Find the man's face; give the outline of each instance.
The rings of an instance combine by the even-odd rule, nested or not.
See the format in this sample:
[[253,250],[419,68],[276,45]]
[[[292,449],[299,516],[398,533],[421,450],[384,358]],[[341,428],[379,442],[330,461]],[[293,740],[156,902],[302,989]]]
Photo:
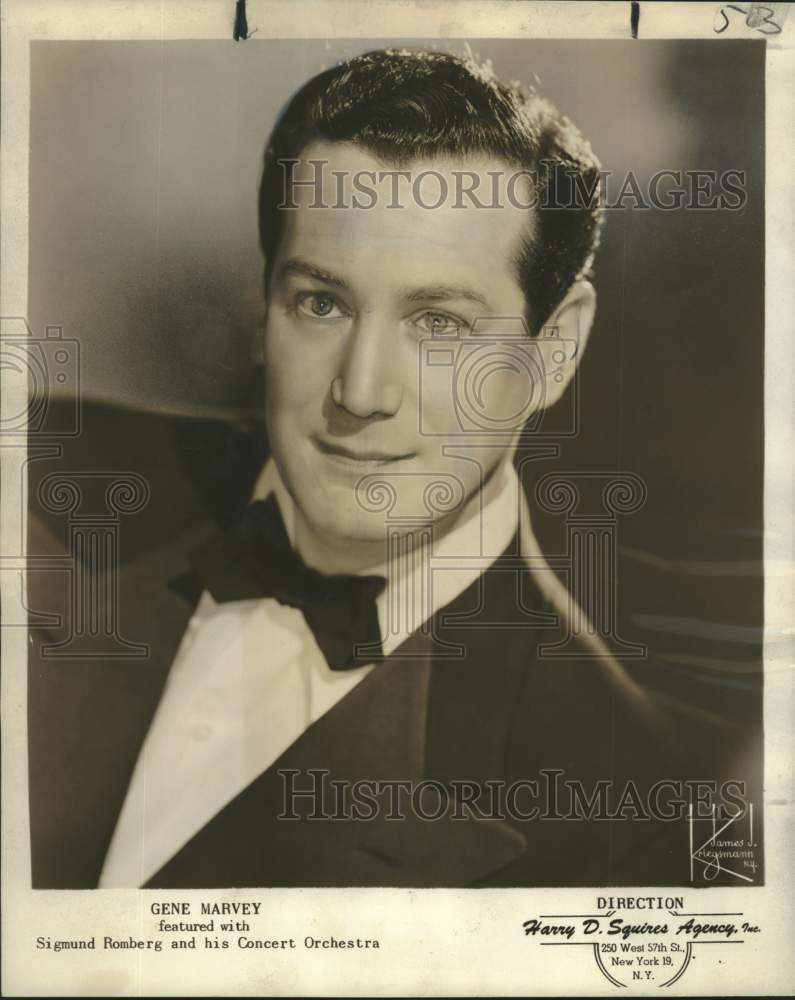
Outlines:
[[[527,415],[528,375],[514,364],[488,364],[506,324],[493,317],[522,317],[527,309],[515,266],[523,237],[530,236],[532,221],[529,211],[513,205],[484,210],[469,203],[456,209],[452,193],[440,208],[430,209],[412,199],[408,183],[401,189],[400,208],[391,208],[391,183],[382,183],[373,208],[350,207],[350,183],[344,207],[334,207],[335,189],[323,189],[328,208],[311,207],[315,194],[309,187],[293,189],[298,208],[285,211],[285,228],[272,269],[265,338],[267,425],[274,458],[301,517],[315,535],[342,543],[384,543],[386,513],[407,527],[453,515],[512,451],[521,422],[515,414]],[[301,160],[326,160],[326,182],[339,170],[349,177],[390,168],[365,150],[348,144],[316,144],[303,152]],[[461,392],[462,364],[468,369],[465,391],[498,434],[488,438],[492,448],[465,448],[484,441],[482,428],[462,435]],[[489,189],[486,171],[503,166],[493,161],[432,161],[411,164],[412,176],[429,169],[444,174],[453,193],[453,170],[473,171],[484,177],[480,191]],[[431,177],[419,200],[427,206],[438,200],[439,183]],[[428,341],[441,335],[453,342],[438,341],[438,347],[450,349],[428,364]],[[478,364],[472,365],[472,352],[479,352]],[[458,444],[452,456],[443,449]]]

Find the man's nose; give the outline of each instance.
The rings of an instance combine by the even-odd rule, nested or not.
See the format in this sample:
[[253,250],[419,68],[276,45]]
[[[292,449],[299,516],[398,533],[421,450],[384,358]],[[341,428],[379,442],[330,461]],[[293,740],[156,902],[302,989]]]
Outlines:
[[399,334],[394,328],[371,317],[364,317],[357,320],[350,332],[338,373],[332,382],[331,391],[335,404],[359,418],[394,415],[401,406],[403,392],[395,351],[394,338]]

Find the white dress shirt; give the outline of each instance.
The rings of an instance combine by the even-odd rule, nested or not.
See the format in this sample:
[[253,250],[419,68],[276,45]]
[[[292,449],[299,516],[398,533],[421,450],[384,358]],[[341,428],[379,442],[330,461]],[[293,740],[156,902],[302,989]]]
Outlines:
[[[218,603],[205,591],[188,625],[160,702],[138,758],[100,878],[100,887],[141,887],[211,819],[274,762],[313,723],[333,707],[374,668],[372,664],[344,671],[330,670],[301,611],[268,598]],[[385,656],[461,593],[507,548],[517,528],[520,483],[509,460],[499,467],[485,489],[471,497],[453,529],[397,569],[391,565],[386,587],[376,601]],[[268,462],[256,487],[255,498],[275,492],[289,537],[294,538],[295,509],[272,461]]]

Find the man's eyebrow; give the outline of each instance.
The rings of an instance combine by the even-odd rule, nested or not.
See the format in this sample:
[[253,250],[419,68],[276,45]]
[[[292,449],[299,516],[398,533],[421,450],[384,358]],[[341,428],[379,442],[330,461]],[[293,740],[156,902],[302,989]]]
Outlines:
[[485,297],[467,286],[451,285],[444,285],[440,284],[412,289],[406,293],[406,298],[410,301],[416,301],[437,302],[461,299],[472,302],[488,310],[492,308],[490,304]]
[[[493,308],[485,297],[466,285],[456,285],[436,284],[417,288],[412,288],[404,293],[406,300],[413,302],[439,302],[463,299],[474,303],[488,310]],[[302,258],[290,258],[282,264],[279,270],[279,275],[296,274],[317,280],[331,286],[347,290],[350,286],[344,279]]]
[[290,258],[279,269],[279,275],[297,274],[309,277],[334,287],[345,289],[349,287],[347,282],[340,277],[301,258]]

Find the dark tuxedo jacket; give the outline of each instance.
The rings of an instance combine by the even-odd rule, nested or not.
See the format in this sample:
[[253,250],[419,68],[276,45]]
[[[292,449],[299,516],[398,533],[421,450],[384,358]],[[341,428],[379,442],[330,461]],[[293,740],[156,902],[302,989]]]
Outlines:
[[[551,612],[530,575],[519,570],[511,548],[464,593],[434,616],[431,639],[414,635],[309,729],[266,771],[214,817],[150,880],[150,887],[307,886],[392,886],[685,885],[690,874],[686,821],[490,817],[459,806],[434,821],[404,810],[402,819],[389,819],[384,807],[374,819],[283,819],[286,771],[298,790],[311,787],[311,771],[327,772],[328,781],[435,781],[450,789],[454,782],[544,782],[541,772],[580,782],[589,796],[600,780],[614,782],[613,803],[631,781],[642,796],[657,779],[759,780],[760,755],[746,751],[760,739],[756,709],[710,711],[697,681],[641,661],[633,673],[653,704],[654,723],[636,711],[594,659],[545,659],[537,649],[560,635],[556,618],[541,626],[533,616]],[[34,888],[96,888],[136,759],[194,605],[186,582],[189,554],[221,530],[245,504],[265,454],[260,429],[87,406],[83,433],[55,460],[30,456],[29,605],[32,616],[28,700],[32,869]],[[138,474],[151,490],[144,508],[118,520],[118,634],[148,648],[146,656],[96,656],[91,635],[59,652],[56,645],[75,632],[74,563],[79,560],[68,518],[43,502],[43,484],[51,473],[80,473],[81,488],[108,475]],[[553,803],[534,800],[556,816],[569,812],[569,798]],[[296,809],[305,814],[316,808],[316,799],[295,798]],[[519,810],[530,809],[529,794],[515,798]],[[458,645],[466,655],[449,656]]]

